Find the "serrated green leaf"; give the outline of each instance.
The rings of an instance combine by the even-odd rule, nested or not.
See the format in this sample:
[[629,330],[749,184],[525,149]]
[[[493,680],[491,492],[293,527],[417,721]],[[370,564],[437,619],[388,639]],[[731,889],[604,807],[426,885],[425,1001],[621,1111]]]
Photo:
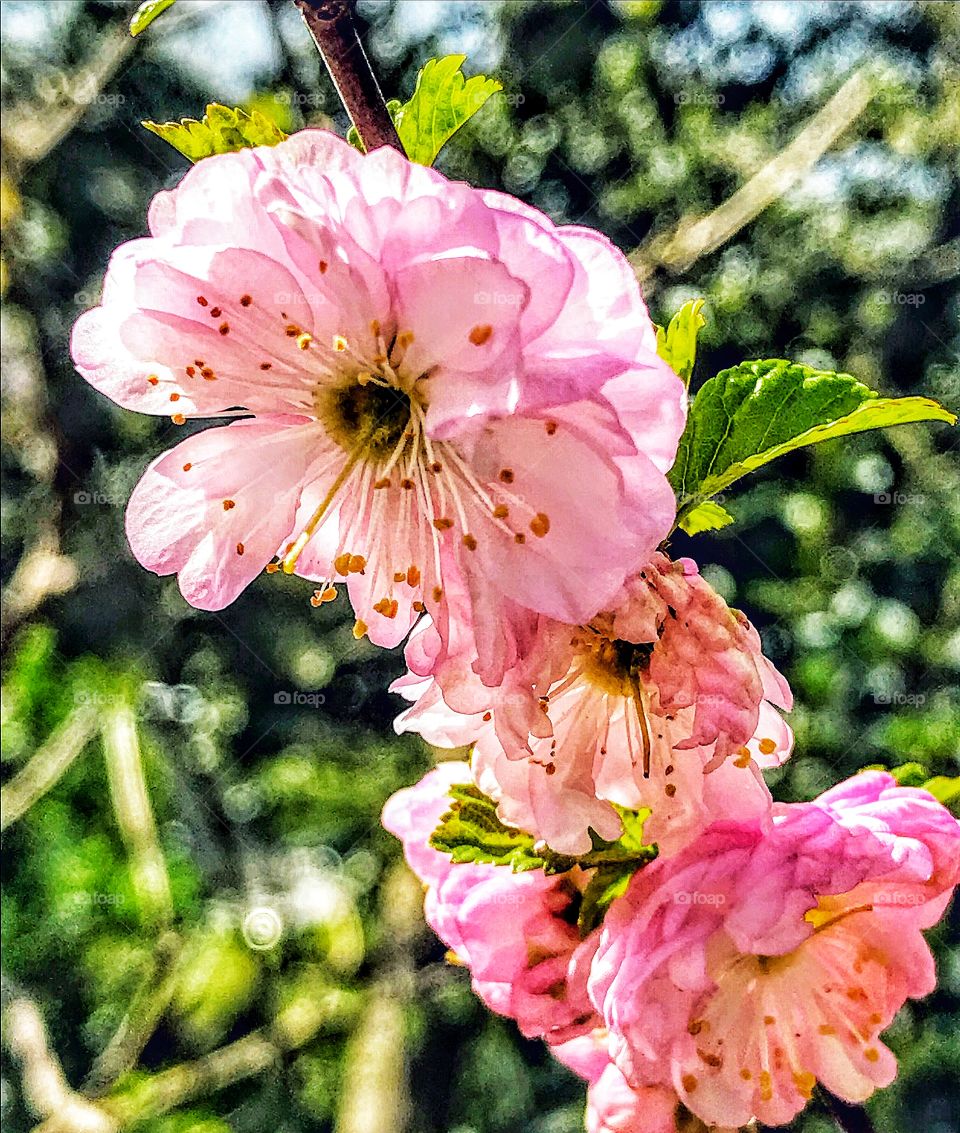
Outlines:
[[547,861],[535,852],[533,837],[525,832],[506,827],[496,816],[496,803],[470,784],[452,786],[450,790],[452,803],[430,840],[431,846],[450,855],[455,862],[508,865],[516,872],[546,868]]
[[173,5],[176,0],[149,0],[141,4],[131,19],[129,27],[131,36],[137,36],[164,11]]
[[692,536],[707,531],[718,530],[730,525],[734,522],[734,517],[716,502],[707,500],[699,504],[681,518],[678,525],[685,533]]
[[680,521],[702,501],[719,492],[743,476],[782,455],[811,444],[872,429],[927,420],[956,423],[956,416],[933,400],[925,397],[883,398],[849,374],[820,371],[784,360],[761,360],[742,363],[708,380],[695,397],[669,478],[678,497]]
[[429,166],[433,164],[441,148],[465,122],[481,109],[491,95],[503,89],[501,83],[481,75],[466,79],[461,70],[466,55],[452,55],[429,60],[419,73],[413,97],[396,112],[395,121],[400,139],[410,160]]
[[688,302],[674,315],[666,329],[656,326],[658,354],[682,379],[688,387],[695,363],[698,331],[707,324],[702,312],[705,300],[697,299]]
[[158,124],[150,121],[142,122],[144,127],[170,144],[193,163],[216,154],[226,153],[262,145],[276,145],[288,136],[259,110],[249,114],[241,109],[232,109],[216,103],[207,105],[203,120],[186,119],[176,122]]

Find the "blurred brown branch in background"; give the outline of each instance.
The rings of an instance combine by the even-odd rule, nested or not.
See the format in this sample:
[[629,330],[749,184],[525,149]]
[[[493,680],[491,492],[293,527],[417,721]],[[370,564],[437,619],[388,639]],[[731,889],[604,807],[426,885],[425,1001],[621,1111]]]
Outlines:
[[655,236],[628,256],[641,283],[662,267],[672,273],[686,271],[696,260],[720,247],[799,181],[817,162],[867,106],[877,89],[872,64],[866,64],[853,74],[801,130],[793,141],[720,206],[705,216],[684,218],[671,233]]

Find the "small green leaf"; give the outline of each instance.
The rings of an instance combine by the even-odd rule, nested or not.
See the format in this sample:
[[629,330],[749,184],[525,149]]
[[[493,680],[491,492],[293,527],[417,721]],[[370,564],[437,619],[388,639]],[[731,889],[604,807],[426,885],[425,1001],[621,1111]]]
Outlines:
[[131,36],[137,36],[164,11],[173,5],[176,0],[147,0],[139,6],[131,20],[129,27]]
[[429,166],[433,164],[441,148],[465,122],[481,109],[491,95],[503,89],[501,83],[480,75],[466,79],[461,70],[466,55],[452,55],[439,59],[430,59],[419,73],[413,97],[396,112],[395,121],[400,139],[410,160]]
[[782,455],[814,443],[872,429],[933,419],[956,424],[956,416],[933,400],[923,397],[883,398],[849,374],[820,371],[784,360],[760,360],[742,363],[718,374],[703,385],[691,406],[675,464],[668,475],[680,502],[680,521],[704,500],[726,488],[737,479]]
[[692,536],[706,531],[719,530],[733,523],[735,519],[722,506],[713,501],[708,500],[701,503],[685,514],[679,521],[680,528],[687,534]]
[[937,776],[928,780],[922,784],[923,789],[932,795],[956,816],[960,818],[960,776],[949,777],[945,776]]
[[454,862],[480,863],[511,866],[515,872],[546,868],[546,860],[534,851],[534,838],[522,831],[507,827],[497,818],[495,802],[470,784],[451,786],[450,793],[452,801],[450,808],[441,818],[441,823],[430,839],[431,846],[450,855]]
[[258,110],[249,115],[241,109],[232,109],[216,103],[208,105],[202,121],[190,119],[160,124],[148,121],[143,122],[144,127],[170,144],[193,163],[216,154],[232,152],[261,145],[274,145],[288,137],[283,131]]
[[577,924],[582,939],[601,924],[607,910],[615,899],[623,895],[627,888],[636,868],[626,864],[613,864],[598,867],[591,878],[582,896]]
[[542,868],[546,874],[565,873],[577,866],[586,869],[602,866],[613,866],[631,873],[657,856],[657,846],[645,844],[642,838],[643,822],[648,812],[635,813],[617,808],[623,824],[623,833],[616,842],[606,842],[590,830],[592,849],[581,856],[558,854],[526,832],[505,826],[497,815],[495,802],[471,784],[450,787],[451,804],[430,839],[431,847],[450,855],[454,862],[508,865],[516,872]]
[[688,387],[695,363],[698,331],[707,324],[702,312],[705,300],[697,299],[688,302],[673,316],[666,329],[656,326],[658,355],[682,378]]

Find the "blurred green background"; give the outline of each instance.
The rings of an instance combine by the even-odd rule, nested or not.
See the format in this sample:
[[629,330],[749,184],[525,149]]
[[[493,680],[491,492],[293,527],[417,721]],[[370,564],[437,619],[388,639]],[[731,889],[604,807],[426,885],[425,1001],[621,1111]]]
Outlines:
[[[97,1129],[82,1103],[37,1074],[53,1051],[71,1088],[111,1095],[116,1128],[199,1133],[387,1133],[572,1133],[582,1127],[582,1087],[543,1051],[482,1009],[421,923],[420,894],[377,821],[384,798],[428,768],[432,754],[414,738],[395,739],[390,723],[401,704],[385,691],[402,658],[354,641],[344,602],[311,610],[308,583],[265,577],[222,614],[199,613],[130,558],[122,531],[123,504],[147,461],[174,441],[171,424],[119,410],[75,375],[67,348],[72,321],[94,303],[111,248],[143,233],[150,195],[177,182],[187,163],[138,123],[199,114],[208,100],[263,109],[285,128],[346,122],[298,15],[288,0],[182,0],[134,43],[123,32],[134,4],[66,0],[6,0],[3,19],[3,777],[7,781],[38,758],[8,797],[3,857],[4,1128],[35,1126],[27,1096],[60,1097],[44,1130]],[[780,356],[852,372],[886,393],[925,393],[960,408],[957,280],[960,261],[960,7],[949,3],[435,2],[360,3],[370,53],[387,96],[409,97],[418,67],[430,56],[458,51],[505,87],[443,152],[440,167],[483,186],[506,188],[560,220],[598,226],[647,265],[646,294],[659,322],[694,295],[709,301],[695,383],[745,357]],[[779,798],[806,798],[867,763],[921,760],[932,773],[956,774],[960,749],[960,468],[949,428],[916,426],[831,443],[779,463],[724,499],[737,524],[721,534],[676,539],[729,601],[745,609],[796,692],[796,756],[771,782]],[[940,990],[903,1011],[889,1034],[903,1072],[868,1108],[880,1133],[955,1133],[960,1127],[960,948],[947,923],[935,930]],[[657,236],[722,202],[779,152],[856,68],[869,62],[877,94],[814,169],[723,245],[679,272],[656,265]],[[819,1133],[834,1127],[815,1105],[792,1128]]]

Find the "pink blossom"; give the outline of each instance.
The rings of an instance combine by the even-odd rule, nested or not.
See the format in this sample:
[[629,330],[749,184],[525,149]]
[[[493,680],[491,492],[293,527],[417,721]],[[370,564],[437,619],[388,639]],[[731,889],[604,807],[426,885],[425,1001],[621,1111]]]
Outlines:
[[514,874],[508,867],[465,863],[453,864],[448,856],[430,848],[427,843],[451,803],[447,793],[451,784],[469,782],[469,768],[465,763],[442,763],[413,787],[399,791],[385,804],[383,826],[402,840],[408,863],[426,886],[425,913],[427,921],[460,962],[470,969],[474,990],[492,1010],[515,1020],[524,1035],[559,1042],[593,1027],[597,1020],[586,991],[590,962],[599,938],[598,931],[581,941],[576,925],[576,909],[586,878],[577,871],[548,877],[541,870]]
[[440,651],[437,636],[426,623],[407,647],[408,674],[392,687],[416,702],[397,721],[398,730],[418,730],[429,742],[448,747],[473,742],[472,769],[478,786],[497,801],[500,820],[536,834],[558,852],[578,854],[590,849],[589,827],[608,840],[618,837],[621,822],[613,805],[652,811],[644,832],[666,853],[674,853],[718,817],[746,819],[767,814],[772,803],[760,769],[781,764],[790,754],[793,735],[776,710],[791,707],[790,687],[761,652],[760,636],[740,612],[729,609],[688,559],[675,562],[658,553],[644,570],[630,579],[617,606],[578,628],[541,617],[523,648],[523,661],[507,670],[499,691],[486,690],[471,669],[469,641],[454,655]]
[[80,317],[71,346],[78,369],[95,387],[126,408],[187,420],[241,416],[232,426],[196,433],[152,463],[129,501],[126,530],[136,558],[159,575],[177,573],[184,598],[201,609],[224,608],[264,569],[293,571],[318,583],[316,605],[334,597],[334,580],[345,580],[359,625],[378,645],[396,645],[425,608],[446,638],[451,618],[444,591],[456,584],[476,624],[484,679],[493,684],[516,650],[517,624],[527,609],[572,622],[591,617],[668,532],[676,507],[666,477],[685,418],[685,393],[679,378],[656,356],[654,331],[627,260],[603,237],[582,227],[557,227],[542,214],[509,197],[450,181],[386,148],[364,156],[329,132],[307,129],[281,144],[207,158],[151,203],[149,237],[122,245],[112,257],[100,306]]
[[586,1121],[586,1133],[678,1133],[676,1115],[678,1099],[672,1088],[653,1085],[632,1088],[616,1065],[611,1062],[606,1052],[606,1032],[600,1028],[551,1048],[554,1056],[588,1082]]
[[860,1102],[896,1076],[894,1055],[878,1038],[907,998],[922,997],[934,989],[933,959],[920,931],[940,918],[960,875],[960,823],[925,791],[898,787],[890,775],[865,772],[809,803],[775,805],[773,823],[717,823],[690,847],[639,872],[606,916],[590,979],[590,993],[609,1031],[608,1052],[632,1085],[672,1085],[685,1105],[707,1124],[742,1126],[755,1117],[764,1124],[784,1124],[803,1108],[816,1081],[849,1102]]

